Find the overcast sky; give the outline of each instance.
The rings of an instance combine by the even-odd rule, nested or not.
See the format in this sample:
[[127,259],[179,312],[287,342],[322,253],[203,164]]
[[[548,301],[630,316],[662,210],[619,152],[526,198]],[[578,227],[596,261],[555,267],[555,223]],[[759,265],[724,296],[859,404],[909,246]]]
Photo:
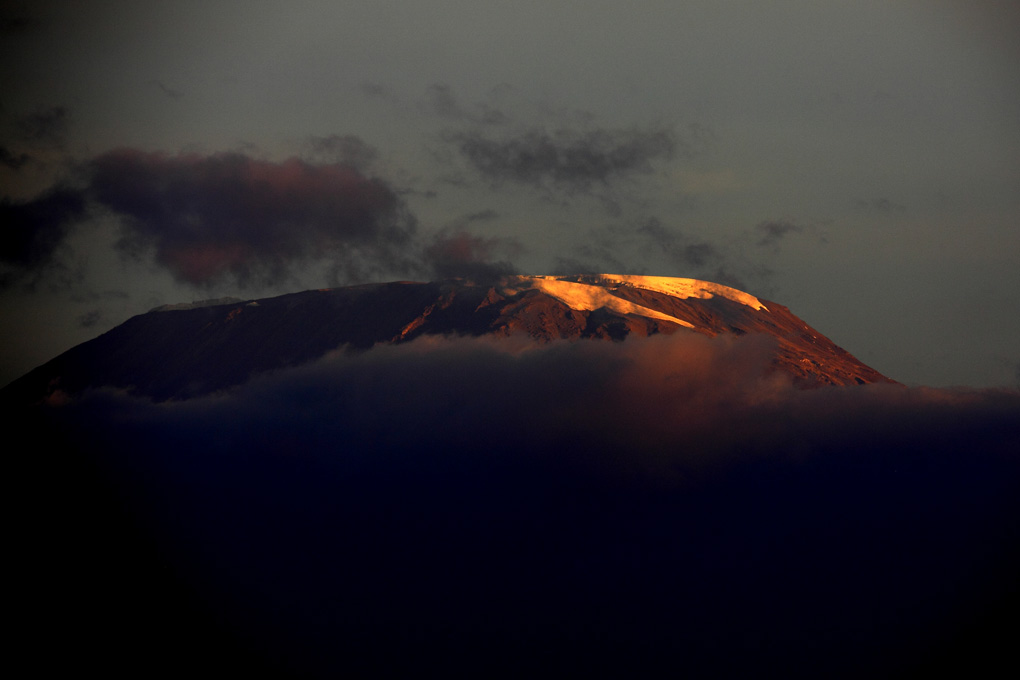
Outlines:
[[783,305],[875,369],[908,384],[1020,387],[1020,8],[1014,2],[630,2],[353,2],[5,2],[0,13],[0,384],[69,348],[159,304],[231,296],[250,298],[351,283],[446,276],[484,271],[532,273],[613,272],[702,278],[732,285]]

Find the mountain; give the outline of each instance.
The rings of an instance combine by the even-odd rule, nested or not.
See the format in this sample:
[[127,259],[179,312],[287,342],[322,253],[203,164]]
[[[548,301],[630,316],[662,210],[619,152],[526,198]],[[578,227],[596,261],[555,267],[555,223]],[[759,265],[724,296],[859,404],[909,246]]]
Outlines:
[[590,338],[616,341],[659,334],[694,333],[706,336],[759,334],[772,339],[772,366],[803,386],[861,384],[891,381],[846,352],[781,305],[716,283],[680,278],[602,274],[585,276],[510,276],[486,285],[458,279],[427,283],[399,282],[310,291],[251,301],[229,299],[165,306],[135,317],[99,337],[74,348],[26,375],[7,389],[30,401],[102,386],[122,388],[159,400],[190,398],[242,384],[254,375],[313,361],[336,349],[363,350],[378,344],[406,342],[425,335],[524,336],[540,341]]
[[6,543],[17,635],[9,646],[44,676],[101,667],[106,677],[182,677],[201,667],[212,675],[291,678],[408,677],[431,671],[447,677],[524,677],[540,671],[563,677],[771,677],[794,678],[1017,677],[1016,623],[1020,600],[1020,392],[988,390],[937,390],[891,384],[776,303],[709,282],[688,279],[602,275],[377,284],[251,300],[210,301],[153,310],[67,352],[2,390],[11,532]]

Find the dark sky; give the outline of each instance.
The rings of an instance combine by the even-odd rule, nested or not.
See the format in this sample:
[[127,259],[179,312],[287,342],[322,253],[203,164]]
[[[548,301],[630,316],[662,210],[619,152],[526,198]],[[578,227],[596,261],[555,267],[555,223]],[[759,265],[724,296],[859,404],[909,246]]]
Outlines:
[[248,298],[357,282],[425,278],[491,270],[530,273],[598,271],[704,278],[778,301],[874,368],[907,384],[1016,387],[1020,379],[1020,87],[1020,10],[1011,2],[523,2],[499,4],[446,0],[426,3],[368,2],[6,2],[0,12],[0,317],[0,384],[155,305],[231,295]]

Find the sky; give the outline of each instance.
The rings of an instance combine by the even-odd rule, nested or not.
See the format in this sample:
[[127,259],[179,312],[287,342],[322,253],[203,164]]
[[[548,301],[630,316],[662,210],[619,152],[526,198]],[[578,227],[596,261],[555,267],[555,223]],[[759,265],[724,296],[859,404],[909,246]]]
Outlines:
[[231,296],[253,298],[354,283],[507,273],[607,272],[700,278],[729,285],[783,305],[876,370],[909,385],[1020,388],[1020,33],[1020,9],[1012,2],[563,2],[478,3],[459,0],[424,2],[3,2],[0,15],[0,379],[4,384],[63,351],[160,304]]

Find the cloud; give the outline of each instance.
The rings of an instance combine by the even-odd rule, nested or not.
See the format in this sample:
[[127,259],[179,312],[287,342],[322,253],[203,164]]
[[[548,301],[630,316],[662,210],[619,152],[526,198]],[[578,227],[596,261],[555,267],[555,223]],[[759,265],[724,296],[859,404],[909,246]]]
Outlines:
[[584,240],[569,253],[558,254],[552,273],[616,273],[651,274],[704,279],[747,290],[746,279],[736,272],[740,272],[758,282],[763,275],[761,268],[745,261],[731,248],[703,239],[689,236],[678,229],[669,227],[653,217],[639,222],[589,230]]
[[25,152],[19,153],[13,152],[6,147],[0,146],[0,164],[4,165],[13,170],[18,170],[33,159]]
[[355,168],[363,172],[379,158],[378,150],[355,135],[334,135],[323,137],[311,136],[308,141],[309,155],[313,160],[321,162],[337,163]]
[[56,187],[41,196],[26,202],[0,201],[0,262],[12,269],[0,276],[0,286],[7,285],[29,272],[50,264],[58,247],[77,221],[83,218],[86,212],[86,200],[80,191],[65,187]]
[[101,321],[103,317],[103,312],[99,309],[93,309],[79,316],[77,320],[78,324],[83,328],[91,328]]
[[18,119],[15,124],[21,139],[37,144],[47,144],[61,148],[64,144],[70,117],[68,109],[62,106],[56,106],[46,109],[42,109]]
[[638,228],[638,232],[644,234],[674,262],[684,267],[695,267],[699,268],[718,264],[723,256],[715,245],[704,241],[691,242],[679,232],[665,227],[659,220],[652,218]]
[[515,135],[493,138],[476,131],[448,134],[448,139],[481,176],[494,184],[509,182],[545,188],[554,187],[565,190],[586,192],[594,188],[603,188],[611,182],[620,178],[651,172],[654,161],[671,159],[678,146],[674,133],[667,129],[651,130],[596,129],[583,132],[561,130],[551,133],[541,129],[533,129]]
[[[505,259],[495,259],[501,255],[520,252],[520,246],[512,239],[477,236],[461,228],[447,228],[435,234],[424,250],[424,262],[433,277],[442,279],[460,277],[480,282],[493,281],[502,276],[517,273],[517,268],[513,263]],[[496,214],[491,211],[469,216],[468,220],[489,219]]]
[[[328,677],[363,664],[394,666],[445,661],[466,668],[500,657],[502,664],[562,663],[583,671],[618,671],[682,659],[685,669],[732,675],[797,666],[810,676],[908,674],[954,659],[1008,658],[1010,643],[995,615],[1016,603],[1020,529],[1016,490],[1020,477],[1020,394],[1004,391],[944,391],[887,385],[799,390],[768,370],[768,340],[676,334],[635,342],[552,342],[432,337],[355,354],[341,351],[317,363],[262,376],[229,393],[161,405],[102,390],[17,419],[39,445],[50,441],[38,501],[53,514],[45,536],[78,536],[66,524],[77,523],[98,564],[60,562],[64,578],[49,580],[40,597],[78,601],[96,592],[115,612],[151,592],[155,598],[176,573],[199,613],[174,602],[133,617],[108,617],[72,634],[78,645],[143,625],[150,640],[172,640],[184,621],[214,619],[224,626],[209,641],[242,639],[246,654],[270,656],[290,673]],[[103,489],[123,507],[123,525],[137,531],[162,559],[115,572],[105,565],[139,564],[112,521],[95,521]],[[1004,647],[971,649],[968,632]]]
[[100,204],[124,218],[123,250],[136,254],[152,249],[158,262],[183,281],[202,286],[229,275],[243,285],[253,279],[272,282],[286,278],[295,264],[330,258],[347,273],[407,268],[404,251],[415,231],[414,219],[390,185],[344,164],[315,165],[295,158],[276,163],[235,153],[170,155],[122,148],[92,159],[91,193]]
[[804,227],[788,221],[782,220],[760,222],[754,229],[763,235],[758,242],[759,246],[775,245],[791,233],[799,233],[804,231]]
[[10,144],[0,144],[0,165],[17,172],[30,163],[36,162],[43,156],[38,152],[61,150],[65,146],[70,117],[68,109],[62,105],[41,109],[29,114],[13,117],[11,133],[13,138]]
[[394,104],[398,103],[396,97],[390,88],[378,83],[367,81],[363,81],[357,87],[357,91],[363,96],[367,98],[385,101]]
[[465,217],[465,222],[470,222],[487,221],[495,219],[499,217],[498,213],[491,209],[486,209],[470,214]]
[[439,115],[444,116],[458,118],[467,117],[449,86],[441,84],[432,84],[427,89],[427,98],[433,110]]
[[426,105],[429,110],[442,117],[462,122],[468,122],[483,125],[499,125],[509,122],[509,117],[491,106],[484,104],[476,104],[469,108],[462,105],[452,89],[448,85],[437,83],[429,86],[426,91]]

